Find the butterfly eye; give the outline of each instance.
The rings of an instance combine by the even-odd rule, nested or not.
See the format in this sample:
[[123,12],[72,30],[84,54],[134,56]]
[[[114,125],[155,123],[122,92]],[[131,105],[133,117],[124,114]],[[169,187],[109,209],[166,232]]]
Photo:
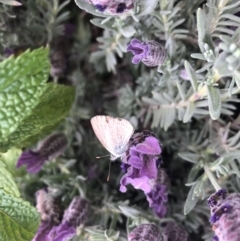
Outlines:
[[95,5],[96,9],[97,9],[101,12],[104,12],[107,7],[108,6],[104,5],[97,4]]
[[122,3],[118,4],[116,11],[117,13],[121,13],[125,11],[124,10],[126,9],[126,4],[125,3]]

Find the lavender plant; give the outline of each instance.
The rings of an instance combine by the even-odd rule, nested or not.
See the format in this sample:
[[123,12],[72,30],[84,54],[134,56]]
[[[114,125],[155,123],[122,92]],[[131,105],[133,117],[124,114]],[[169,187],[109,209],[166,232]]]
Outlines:
[[[0,0],[0,127],[0,240],[7,241],[53,240],[58,241],[66,240],[83,241],[93,240],[132,241],[175,241],[200,240],[238,241],[240,234],[238,227],[238,207],[240,188],[239,178],[240,134],[239,99],[240,77],[240,17],[240,2],[236,0],[67,0],[8,1]],[[108,122],[94,130],[105,150],[94,135],[90,118],[105,115]],[[107,149],[115,160],[109,164],[109,157],[95,158],[107,154]],[[122,128],[121,121],[128,124]]]

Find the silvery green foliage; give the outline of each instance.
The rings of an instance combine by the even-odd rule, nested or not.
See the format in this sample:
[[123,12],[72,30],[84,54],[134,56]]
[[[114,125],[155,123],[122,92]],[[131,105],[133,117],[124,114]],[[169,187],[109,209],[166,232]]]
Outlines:
[[[202,1],[163,1],[150,1],[137,1],[135,12],[129,15],[115,17],[99,15],[99,12],[86,10],[98,17],[90,21],[96,26],[104,29],[102,37],[98,38],[100,49],[92,53],[90,61],[97,65],[98,61],[105,61],[105,66],[107,70],[121,75],[122,70],[117,67],[122,63],[130,69],[134,79],[129,78],[121,84],[106,90],[105,106],[110,114],[114,113],[119,116],[128,118],[133,117],[138,117],[138,127],[150,127],[158,131],[167,152],[173,153],[172,161],[186,160],[192,167],[186,175],[186,181],[189,190],[187,199],[184,193],[180,194],[182,201],[179,205],[173,205],[173,215],[180,220],[184,219],[188,231],[193,232],[195,228],[207,224],[208,214],[201,201],[209,195],[210,181],[213,182],[212,176],[218,179],[220,185],[224,186],[232,174],[239,176],[238,163],[240,151],[239,144],[239,118],[236,119],[238,112],[238,95],[240,86],[239,57],[240,18],[238,17],[240,10],[240,2],[236,0],[209,0],[204,5]],[[163,65],[156,68],[149,68],[140,64],[136,66],[132,66],[129,61],[131,56],[126,51],[126,46],[134,36],[143,41],[155,40],[167,48],[168,61]],[[107,96],[116,91],[118,111],[116,113],[115,104],[111,105]],[[185,218],[181,212],[181,205],[184,205],[184,213],[189,215]],[[196,213],[203,213],[204,219],[196,218]],[[206,228],[206,240],[211,236]]]

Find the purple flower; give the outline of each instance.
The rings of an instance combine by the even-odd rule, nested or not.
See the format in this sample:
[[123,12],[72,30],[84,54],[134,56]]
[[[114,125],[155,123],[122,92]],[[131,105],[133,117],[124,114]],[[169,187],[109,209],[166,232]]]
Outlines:
[[226,190],[222,189],[211,195],[208,201],[211,211],[211,216],[210,221],[214,224],[213,228],[215,232],[215,240],[222,241],[239,241],[240,239],[240,228],[239,230],[240,222],[240,195],[239,193],[235,193],[228,195],[227,196]]
[[75,236],[76,234],[76,227],[71,226],[68,222],[64,221],[59,225],[53,227],[51,231],[48,235],[49,240],[54,241],[65,241],[69,240]]
[[187,241],[188,237],[188,235],[184,228],[175,222],[171,222],[173,221],[165,223],[162,225],[163,229],[163,240],[176,241]]
[[65,136],[65,135],[57,133],[50,136],[44,140],[39,148],[35,151],[30,150],[22,153],[17,163],[16,167],[18,168],[24,165],[28,166],[27,167],[27,171],[30,173],[36,173],[40,171],[43,165],[46,161],[50,160],[59,156],[63,153],[67,145],[67,140]]
[[39,228],[38,229],[37,233],[36,234],[32,240],[33,241],[52,241],[49,236],[49,232],[50,233],[52,229],[54,224],[50,222],[42,221]]
[[41,216],[41,221],[46,222],[50,222],[54,224],[56,224],[60,223],[60,218],[59,220],[60,215],[60,211],[55,203],[55,201],[52,191],[47,188],[46,188],[38,190],[35,194],[36,202],[36,207]]
[[151,223],[152,224],[142,224],[138,226],[131,231],[128,236],[128,241],[159,241],[161,236],[159,230],[155,224]]
[[217,205],[219,201],[221,202],[223,200],[227,197],[227,191],[225,189],[221,189],[219,190],[210,196],[208,200],[208,205],[209,207],[213,207]]
[[86,0],[91,4],[93,4],[96,8],[98,10],[101,12],[103,12],[110,15],[120,15],[124,14],[128,12],[134,8],[134,2],[135,4],[136,0],[124,0],[120,1],[110,0]]
[[75,197],[72,201],[67,210],[65,210],[63,218],[63,220],[67,222],[72,226],[77,227],[81,224],[83,224],[86,222],[88,214],[89,214],[89,203],[86,199]]
[[126,185],[131,184],[135,187],[134,188],[143,190],[145,194],[149,193],[152,188],[152,183],[157,177],[157,161],[161,152],[160,144],[157,138],[150,132],[146,131],[134,134],[130,140],[128,149],[122,159],[123,163],[129,165],[127,168],[127,173],[124,174],[120,181],[121,186],[120,187],[120,192],[126,192]]
[[[84,224],[87,218],[88,213],[89,209],[89,204],[87,200],[81,198],[75,197],[72,201],[68,208],[65,210],[64,215],[62,221],[58,226],[54,226],[54,222],[51,221],[51,219],[48,221],[42,221],[37,233],[32,241],[65,241],[69,240],[76,235],[76,229],[80,224]],[[37,205],[39,205],[39,201],[37,198]]]
[[104,12],[107,7],[106,5],[97,4],[95,5],[96,9],[98,9],[100,12]]
[[168,190],[170,187],[170,181],[166,173],[163,169],[159,169],[158,172],[158,176],[156,181],[151,190],[146,196],[149,203],[149,207],[151,207],[154,211],[158,217],[162,218],[166,215],[167,211],[166,202],[167,204],[168,198]]
[[131,41],[127,48],[127,51],[131,51],[132,52],[134,56],[132,60],[132,64],[137,64],[141,61],[146,65],[150,67],[155,66],[157,66],[164,63],[165,60],[167,55],[165,49],[163,48],[155,41],[140,42],[140,41],[134,38]]
[[165,204],[168,200],[168,194],[167,189],[165,185],[157,184],[151,191],[151,192],[146,195],[147,199],[149,203],[149,207],[150,207],[153,209],[157,216],[158,216],[161,218],[165,216],[167,212],[167,208],[166,208]]

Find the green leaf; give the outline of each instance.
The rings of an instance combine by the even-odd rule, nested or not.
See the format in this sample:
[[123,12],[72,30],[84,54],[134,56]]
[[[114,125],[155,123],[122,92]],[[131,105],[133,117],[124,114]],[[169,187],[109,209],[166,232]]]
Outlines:
[[122,28],[120,28],[120,31],[124,37],[128,38],[132,37],[135,33],[136,31],[133,26],[129,25],[131,26],[126,26]]
[[108,14],[104,14],[96,10],[95,6],[89,3],[85,0],[75,0],[76,5],[81,9],[87,12],[96,16],[103,17],[109,16]]
[[203,42],[204,43],[207,43],[210,49],[212,49],[213,52],[214,50],[214,45],[211,36],[211,32],[210,27],[211,29],[211,25],[210,23],[214,20],[214,16],[208,14],[203,10],[199,8],[197,11],[197,21],[198,39],[198,43],[202,53],[204,54],[205,51]]
[[90,22],[96,26],[100,28],[107,29],[112,31],[116,33],[117,33],[118,30],[116,26],[115,28],[113,25],[113,22],[109,21],[103,24],[102,23],[102,19],[98,18],[93,18],[95,19],[91,19]]
[[221,77],[232,76],[232,74],[233,72],[229,70],[228,66],[228,62],[227,64],[226,59],[228,55],[226,52],[222,52],[217,58],[214,63],[214,64],[213,68],[215,73],[217,74]]
[[47,49],[41,48],[31,52],[27,51],[25,52],[16,59],[12,57],[7,59],[0,63],[0,140],[7,139],[8,135],[14,132],[18,127],[19,123],[23,120],[25,116],[29,114],[33,108],[37,105],[38,99],[42,94],[44,90],[44,85],[48,79],[50,67],[48,58],[49,50]]
[[216,87],[210,86],[208,84],[207,88],[208,96],[209,112],[212,119],[215,120],[219,118],[221,113],[221,98],[219,89],[215,88]]
[[40,219],[39,215],[36,209],[27,202],[21,199],[8,194],[1,190],[0,191],[0,241],[31,241],[37,231],[39,225]]
[[196,74],[195,73],[188,61],[185,61],[184,64],[186,71],[190,79],[194,92],[198,91],[197,90],[198,85],[197,80]]
[[201,156],[198,154],[190,153],[186,152],[182,152],[177,154],[183,159],[189,162],[196,164],[199,160]]
[[142,16],[147,15],[153,12],[157,5],[159,1],[157,0],[146,0],[144,1],[139,1],[139,6],[140,10],[138,15],[136,16],[138,17]]
[[238,71],[234,71],[233,76],[233,78],[238,88],[239,90],[240,88],[240,72]]
[[199,198],[196,196],[194,192],[197,185],[197,182],[196,184],[192,186],[188,194],[188,196],[184,206],[184,215],[186,215],[194,208],[197,203]]
[[14,6],[21,6],[22,4],[20,2],[12,0],[0,0],[0,4],[1,3]]
[[19,177],[22,176],[26,174],[25,168],[23,167],[17,169],[16,166],[16,164],[22,152],[22,150],[17,148],[11,148],[5,153],[0,153],[0,161],[4,163],[6,170],[12,174],[14,178],[15,177]]
[[20,194],[11,174],[7,171],[3,164],[0,161],[0,190],[2,190],[6,193],[10,195],[12,195],[16,197],[20,197]]
[[7,151],[11,146],[25,147],[31,144],[36,141],[50,132],[65,118],[69,111],[71,107],[75,97],[75,91],[73,87],[69,87],[61,85],[57,85],[52,83],[50,83],[45,86],[45,89],[41,97],[41,100],[38,104],[26,118],[19,125],[17,130],[10,135],[7,140],[1,140],[0,145],[0,151]]
[[189,122],[193,115],[195,110],[195,103],[190,101],[188,103],[187,109],[184,116],[183,121],[185,123]]

